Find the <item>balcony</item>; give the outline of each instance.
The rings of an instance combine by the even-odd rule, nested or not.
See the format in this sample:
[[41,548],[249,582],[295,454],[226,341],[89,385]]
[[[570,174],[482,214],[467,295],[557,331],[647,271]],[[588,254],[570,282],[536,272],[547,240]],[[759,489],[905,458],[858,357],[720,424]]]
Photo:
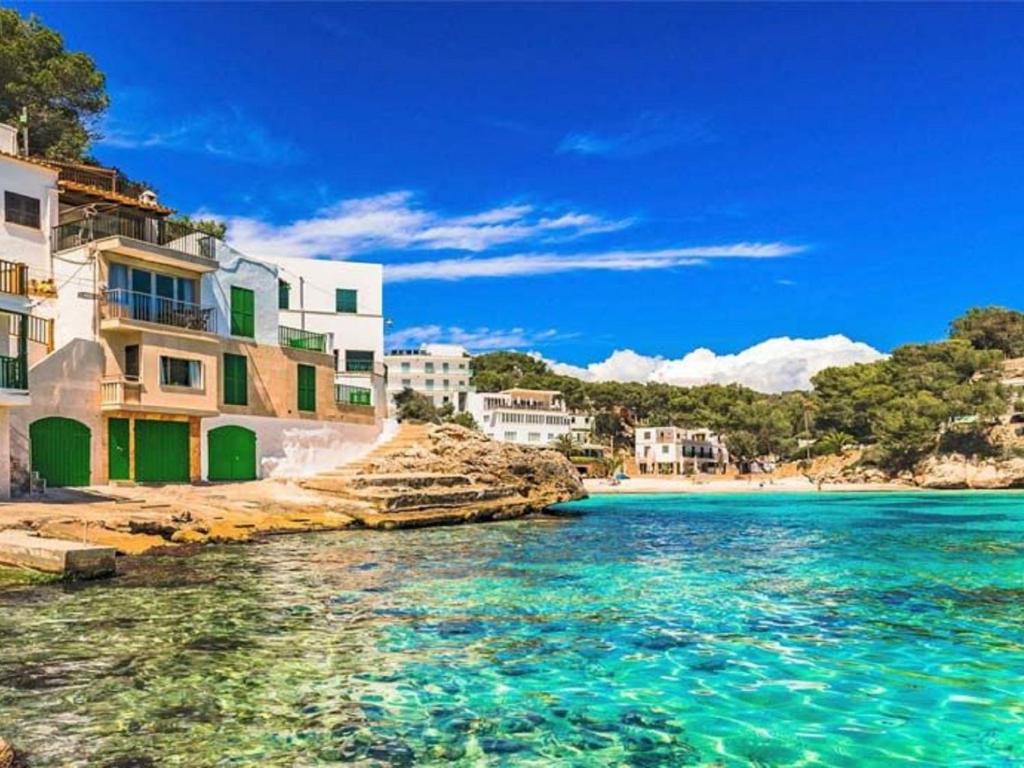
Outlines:
[[285,326],[279,326],[279,346],[307,350],[324,353],[328,352],[327,335]]
[[0,356],[0,389],[5,389],[28,390],[28,368],[26,358],[22,356],[16,357]]
[[28,270],[26,265],[0,259],[0,293],[21,296],[28,296]]
[[335,400],[339,405],[373,407],[373,393],[372,389],[341,384],[335,384]]
[[190,331],[209,333],[216,333],[214,309],[187,302],[179,301],[150,294],[119,289],[103,290],[101,301],[101,316],[104,321],[130,321],[149,323]]
[[121,376],[105,377],[101,382],[101,408],[111,410],[118,410],[126,407],[139,406],[141,402],[141,382],[136,378],[129,378]]
[[[215,269],[216,237],[196,230],[182,223],[156,217],[121,213],[97,215],[75,221],[65,222],[53,228],[51,243],[55,252],[79,247],[89,243],[108,238],[118,238],[158,247],[191,259],[204,260],[211,263],[200,265],[208,270]],[[160,253],[128,243],[125,247],[126,251],[141,251],[130,255],[152,256]]]

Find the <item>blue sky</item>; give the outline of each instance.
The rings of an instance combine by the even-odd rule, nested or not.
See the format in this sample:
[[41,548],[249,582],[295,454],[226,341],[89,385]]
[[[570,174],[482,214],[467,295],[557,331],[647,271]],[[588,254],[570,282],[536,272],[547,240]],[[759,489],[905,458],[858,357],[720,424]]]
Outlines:
[[398,340],[465,338],[480,346],[517,346],[574,365],[601,361],[618,348],[675,359],[700,346],[729,355],[776,336],[815,338],[839,333],[884,352],[902,342],[938,338],[952,317],[976,303],[1020,306],[1024,132],[1024,7],[1007,5],[377,5],[54,4],[29,7],[63,33],[70,47],[89,51],[107,74],[114,104],[95,155],[157,185],[164,201],[185,212],[210,211],[231,220],[234,240],[246,250],[271,249],[387,263],[386,312]]

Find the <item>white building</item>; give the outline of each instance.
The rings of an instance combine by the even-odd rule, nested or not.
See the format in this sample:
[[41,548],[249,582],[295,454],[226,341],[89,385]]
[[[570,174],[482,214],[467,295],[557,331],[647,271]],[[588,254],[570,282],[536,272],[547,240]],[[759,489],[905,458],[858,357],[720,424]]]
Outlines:
[[685,429],[677,427],[637,427],[635,431],[635,458],[640,474],[667,474],[676,475],[694,472],[722,472],[728,462],[728,451],[719,436],[707,429]]
[[383,267],[379,264],[275,256],[261,258],[279,267],[278,303],[282,334],[300,337],[303,331],[330,335],[336,365],[338,390],[354,404],[365,404],[367,396],[382,417],[386,411],[386,390],[384,356]]
[[468,398],[468,410],[486,435],[498,441],[543,446],[549,445],[562,436],[571,434],[571,417],[567,409],[561,392],[554,391],[523,389],[510,389],[496,393],[471,393]]
[[593,444],[595,440],[594,429],[594,417],[591,413],[574,412],[570,414],[571,424],[570,422],[571,433],[575,442],[581,445],[588,445]]
[[427,344],[418,348],[393,350],[385,355],[388,379],[387,384],[388,399],[393,411],[395,395],[408,388],[431,399],[435,406],[440,407],[450,404],[456,412],[463,412],[467,409],[468,395],[474,391],[471,385],[472,369],[472,357],[463,346],[448,344]]

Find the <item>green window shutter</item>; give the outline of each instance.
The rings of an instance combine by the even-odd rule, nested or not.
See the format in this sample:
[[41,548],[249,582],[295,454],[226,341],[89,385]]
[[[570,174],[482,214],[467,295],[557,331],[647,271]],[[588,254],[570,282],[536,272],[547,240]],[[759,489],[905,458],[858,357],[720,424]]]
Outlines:
[[336,311],[340,313],[357,313],[358,309],[357,291],[352,289],[336,289]]
[[253,338],[255,325],[254,318],[254,291],[232,285],[231,290],[231,335]]
[[316,405],[315,378],[316,372],[313,366],[299,364],[298,367],[297,388],[298,392],[297,403],[298,410],[303,411],[316,411]]
[[223,362],[224,378],[224,392],[223,396],[225,404],[238,405],[247,405],[247,356],[225,353]]
[[290,284],[283,280],[278,280],[278,289],[279,309],[289,309],[290,305]]

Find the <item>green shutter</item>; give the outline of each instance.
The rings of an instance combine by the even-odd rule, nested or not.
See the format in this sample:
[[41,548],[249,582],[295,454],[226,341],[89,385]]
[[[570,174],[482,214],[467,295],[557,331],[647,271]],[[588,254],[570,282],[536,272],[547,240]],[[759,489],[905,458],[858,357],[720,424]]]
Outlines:
[[278,282],[279,296],[278,294],[279,302],[279,309],[289,309],[290,303],[290,284],[283,280],[279,280]]
[[190,478],[189,465],[189,422],[177,422],[136,419],[135,427],[136,480],[140,482],[188,482]]
[[232,285],[231,290],[231,335],[253,338],[255,325],[254,318],[254,291]]
[[213,481],[240,481],[256,479],[256,436],[254,432],[243,427],[230,425],[213,429],[208,432],[208,480]]
[[110,418],[108,422],[108,476],[110,480],[128,480],[130,475],[129,447],[130,435],[129,420],[122,418]]
[[238,405],[247,405],[247,356],[225,353],[223,357],[223,400],[225,404]]
[[357,291],[352,289],[336,289],[336,311],[340,313],[357,313]]
[[48,487],[83,486],[90,484],[91,433],[87,426],[75,420],[62,417],[47,417],[31,423],[29,427],[31,469],[46,480]]
[[316,405],[315,380],[316,372],[314,366],[298,364],[297,388],[298,392],[297,402],[298,410],[305,411],[316,411]]

